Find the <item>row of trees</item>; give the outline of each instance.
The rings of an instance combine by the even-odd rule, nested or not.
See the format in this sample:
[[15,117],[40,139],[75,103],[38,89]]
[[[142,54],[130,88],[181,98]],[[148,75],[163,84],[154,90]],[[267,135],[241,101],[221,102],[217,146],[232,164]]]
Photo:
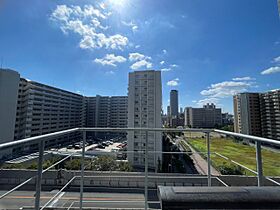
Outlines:
[[[103,155],[105,156],[99,156],[91,160],[86,158],[85,163],[85,170],[102,171],[124,171],[128,172],[133,171],[133,169],[130,163],[122,161],[117,161],[115,157],[111,156],[107,156]],[[61,163],[54,167],[54,169],[78,170],[82,169],[81,168],[81,159],[79,158],[74,158],[70,160],[67,160]],[[1,166],[1,168],[8,169],[37,169],[37,161],[34,161],[30,163],[10,164],[5,164]],[[60,160],[61,158],[57,157],[53,157],[43,162],[43,168],[45,169],[49,167]]]

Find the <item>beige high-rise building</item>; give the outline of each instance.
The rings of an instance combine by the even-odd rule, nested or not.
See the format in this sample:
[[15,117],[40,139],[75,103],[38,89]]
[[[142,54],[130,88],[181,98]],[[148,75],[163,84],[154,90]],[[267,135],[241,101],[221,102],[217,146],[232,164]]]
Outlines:
[[245,134],[257,136],[262,136],[261,127],[260,103],[259,93],[239,93],[233,97],[234,113],[234,128],[235,132]]
[[[162,126],[161,112],[162,106],[162,94],[161,71],[148,70],[146,71],[137,71],[129,73],[128,98],[128,127],[134,128],[161,128]],[[145,164],[145,159],[143,153],[137,153],[138,151],[141,152],[145,151],[146,134],[143,132],[136,131],[134,132],[128,132],[128,151],[133,153],[128,153],[128,160],[136,167],[143,168]],[[148,132],[148,150],[155,152],[162,152],[162,136],[160,132]],[[156,170],[160,168],[162,163],[162,153],[149,153],[148,160],[148,167]]]

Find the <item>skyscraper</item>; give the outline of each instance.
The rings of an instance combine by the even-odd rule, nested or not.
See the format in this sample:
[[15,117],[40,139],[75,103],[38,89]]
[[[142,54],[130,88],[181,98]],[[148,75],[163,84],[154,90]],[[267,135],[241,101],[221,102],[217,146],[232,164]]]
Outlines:
[[[146,71],[137,71],[129,73],[128,98],[128,127],[143,128],[161,128],[162,126],[161,114],[162,98],[161,71],[148,70]],[[136,153],[139,151],[145,151],[145,144],[147,136],[145,132],[134,131],[136,132],[128,132],[128,151],[135,153],[128,153],[128,160],[136,167],[143,168],[145,163],[144,153]],[[157,151],[162,151],[162,137],[161,133],[157,132],[148,132],[148,150],[156,152]],[[148,160],[148,164],[149,168],[158,169],[160,168],[162,161],[162,154],[158,153],[149,153]]]
[[170,93],[170,111],[171,117],[178,117],[178,91],[176,90],[171,90]]

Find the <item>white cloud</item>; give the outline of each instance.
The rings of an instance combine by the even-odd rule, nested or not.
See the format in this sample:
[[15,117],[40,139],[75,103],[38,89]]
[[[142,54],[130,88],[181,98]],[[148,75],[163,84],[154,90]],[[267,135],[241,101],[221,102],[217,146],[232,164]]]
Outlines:
[[129,67],[134,70],[135,70],[145,67],[148,69],[152,68],[152,63],[146,60],[141,60],[136,62]]
[[175,79],[168,81],[167,84],[169,86],[178,86],[179,84],[179,78],[175,78]]
[[138,31],[138,26],[136,25],[132,27],[133,32],[134,32]]
[[179,67],[178,66],[177,64],[171,64],[170,67],[175,68]]
[[160,63],[162,66],[165,62],[166,61],[161,61]]
[[275,58],[273,60],[274,63],[280,63],[280,56],[279,56]]
[[74,6],[58,5],[55,10],[51,13],[50,19],[55,22],[59,25],[61,30],[66,34],[70,32],[80,35],[80,42],[79,46],[83,49],[94,49],[98,48],[115,49],[119,49],[121,50],[128,45],[129,41],[128,38],[120,34],[106,35],[103,33],[109,26],[103,26],[102,23],[104,19],[107,19],[110,14],[101,11],[95,8],[91,5],[86,5],[83,7],[78,6]]
[[261,74],[264,75],[278,73],[280,72],[280,66],[274,66],[276,67],[271,67],[262,71]]
[[209,103],[209,104],[213,103],[217,105],[218,104],[220,99],[218,98],[204,98],[206,99],[202,99],[194,102],[200,107],[201,107],[206,104]]
[[[145,55],[144,55],[140,53],[129,53],[129,60],[132,61],[136,61],[145,59],[146,57]],[[149,58],[151,57],[147,57],[148,59]]]
[[[166,72],[171,71],[175,68],[179,66],[175,64],[171,64],[171,65],[168,66],[170,67],[162,68],[161,70],[162,72]],[[164,61],[161,61],[160,64],[164,64]]]
[[105,57],[100,59],[97,58],[93,61],[96,63],[103,65],[108,65],[116,67],[117,66],[116,63],[121,63],[127,61],[125,60],[127,59],[122,56],[116,56],[113,54],[107,54]]
[[205,90],[200,91],[201,95],[206,96],[209,98],[222,98],[232,96],[240,92],[242,92],[246,91],[250,88],[254,86],[255,83],[254,82],[244,81],[226,81],[218,83],[214,84],[210,84],[212,85]]
[[163,54],[167,54],[167,50],[164,49],[162,50]]
[[130,22],[121,21],[123,25],[131,27],[132,31],[135,32],[138,30],[138,26],[134,23],[132,21]]
[[239,77],[231,79],[234,81],[244,81],[255,80],[255,78],[252,78],[248,76],[246,77]]
[[148,56],[144,55],[140,53],[134,52],[136,53],[129,53],[129,60],[132,62],[136,62],[129,67],[134,70],[139,69],[145,67],[149,69],[149,68],[153,68],[151,67],[153,66],[151,62],[152,58]]
[[136,45],[135,47],[136,49],[140,48],[140,45]]

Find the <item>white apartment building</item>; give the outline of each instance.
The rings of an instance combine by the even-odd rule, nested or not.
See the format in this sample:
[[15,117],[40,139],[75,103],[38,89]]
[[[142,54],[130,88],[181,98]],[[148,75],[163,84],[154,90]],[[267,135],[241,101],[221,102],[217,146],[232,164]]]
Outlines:
[[[19,83],[18,92],[17,110],[15,126],[15,132],[14,139],[16,140],[36,136],[72,128],[84,126],[84,99],[82,95],[77,94],[67,91],[36,82],[21,78]],[[62,144],[68,141],[75,140],[79,137],[79,133],[74,133],[46,141],[46,146],[48,147]],[[20,150],[34,150],[38,147],[36,143],[25,148],[17,148]]]
[[[161,114],[162,102],[162,94],[161,71],[147,70],[143,71],[137,71],[129,73],[128,98],[128,128],[161,128],[162,126]],[[144,153],[136,153],[139,151],[145,151],[146,133],[142,132],[134,131],[136,132],[128,132],[128,151],[135,153],[128,153],[128,159],[134,167],[143,168],[145,163]],[[148,155],[148,168],[157,170],[160,169],[162,162],[162,153],[155,153],[156,152],[162,152],[162,134],[159,132],[148,132],[148,150],[151,151]],[[150,153],[153,151],[154,153]]]
[[[127,127],[127,110],[128,96],[102,96],[98,95],[95,97],[85,97],[86,105],[86,127],[103,127],[122,128]],[[88,136],[97,136],[101,137],[105,135],[108,136],[108,133],[101,132],[95,133],[97,132],[88,132]],[[110,133],[110,136],[120,135],[125,136],[126,132],[120,133]]]
[[[28,80],[20,77],[19,73],[15,71],[7,69],[0,69],[0,143],[36,136],[77,127],[127,127],[127,96],[101,97],[103,96],[88,97],[33,81]],[[54,139],[46,140],[46,147],[50,147],[70,143],[81,139],[81,134],[77,132]],[[7,154],[17,154],[20,152],[27,152],[38,149],[38,144],[34,144],[23,147],[15,148],[11,151],[8,151]],[[121,134],[126,136],[126,133]],[[0,158],[3,156],[1,153]]]

